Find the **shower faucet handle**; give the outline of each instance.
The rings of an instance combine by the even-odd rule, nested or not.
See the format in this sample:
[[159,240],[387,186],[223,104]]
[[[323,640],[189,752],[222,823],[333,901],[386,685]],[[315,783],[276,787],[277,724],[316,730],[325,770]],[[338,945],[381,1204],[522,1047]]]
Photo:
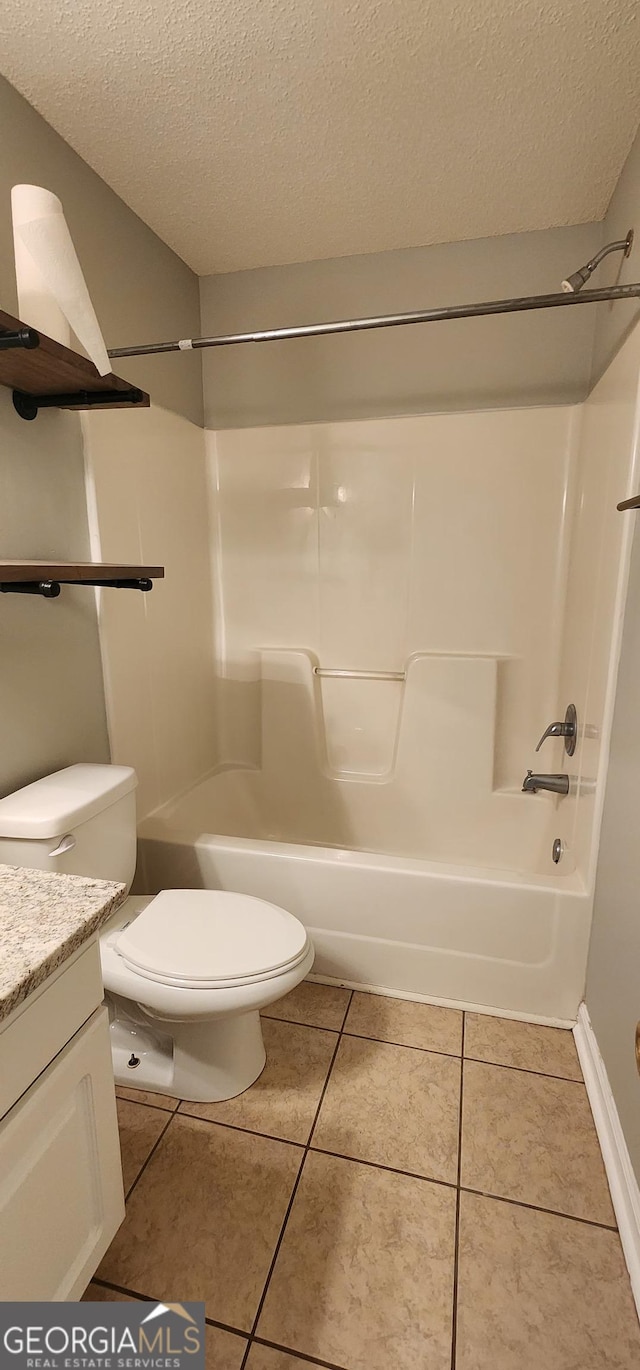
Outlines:
[[567,708],[564,720],[551,723],[544,732],[535,750],[539,751],[545,740],[549,737],[563,737],[565,741],[565,751],[570,756],[574,754],[577,741],[577,713],[574,705],[570,704]]
[[534,751],[538,752],[545,740],[549,737],[563,737],[567,736],[566,724],[562,721],[557,721],[550,724],[546,729],[536,747]]

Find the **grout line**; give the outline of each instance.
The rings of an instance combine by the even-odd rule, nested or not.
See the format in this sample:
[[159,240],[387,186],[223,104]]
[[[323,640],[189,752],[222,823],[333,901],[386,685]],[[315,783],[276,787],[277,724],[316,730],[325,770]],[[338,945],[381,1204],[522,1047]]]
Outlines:
[[[311,1364],[326,1367],[326,1370],[345,1370],[345,1368],[278,1343],[257,1336],[253,1339],[260,1344],[283,1352]],[[94,1276],[91,1282],[107,1290],[127,1295],[136,1300],[152,1302],[157,1302],[156,1296],[141,1293],[98,1277]],[[249,1336],[248,1332],[205,1315],[205,1324],[226,1332],[239,1338],[247,1340]]]
[[155,1301],[152,1295],[143,1294],[94,1275],[90,1283],[115,1292],[128,1295],[134,1299],[138,1299],[142,1301]]
[[398,1042],[385,1038],[374,1037],[366,1034],[351,1032],[346,1032],[343,1034],[357,1040],[369,1041],[387,1045],[391,1045],[407,1050],[418,1051],[426,1055],[438,1055],[457,1060],[461,1059],[459,1052],[446,1052],[433,1047],[426,1048],[417,1046],[406,1042]]
[[[153,1108],[157,1111],[175,1113],[180,1105],[181,1100],[177,1099],[173,1108],[169,1108],[167,1105],[151,1103],[146,1100],[129,1098],[118,1093],[118,1086],[116,1086],[116,1098],[119,1102],[126,1103],[133,1103],[139,1106],[144,1107]],[[126,1087],[132,1092],[139,1092],[134,1090],[133,1087]]]
[[[499,1068],[513,1070],[519,1073],[533,1074],[544,1078],[557,1079],[569,1083],[584,1084],[584,1080],[525,1067],[519,1067],[509,1064],[463,1054],[463,1059],[485,1065],[490,1065]],[[387,1038],[380,1038],[353,1032],[346,1032],[344,1034],[358,1039],[392,1045],[429,1054],[440,1055],[453,1059],[460,1059],[460,1053],[443,1051],[434,1047],[425,1048],[404,1042],[397,1042]]]
[[460,1225],[462,1149],[463,1115],[464,1064],[465,1060],[464,1054],[466,1019],[466,1015],[463,1011],[462,1020],[462,1040],[461,1047],[458,1140],[455,1226],[454,1239],[454,1259],[452,1305],[451,1358],[451,1370],[455,1370],[456,1364],[457,1336],[457,1316],[459,1272],[459,1247]]
[[295,1026],[299,1026],[313,1028],[319,1031],[335,1033],[343,1032],[343,1028],[316,1023],[312,1024],[300,1020],[277,1017],[261,1011],[260,1017],[273,1022],[280,1022]]
[[488,1065],[496,1068],[534,1075],[544,1078],[559,1080],[566,1083],[570,1083],[584,1086],[584,1080],[581,1078],[567,1077],[542,1071],[535,1070],[524,1067],[519,1067],[501,1062],[496,1062],[470,1056],[466,1056],[464,1060],[483,1065]]
[[[205,1324],[226,1332],[246,1339],[248,1335],[247,1332],[225,1323],[207,1316],[205,1316]],[[206,1301],[202,1300],[205,1304],[206,1308]]]
[[[460,1190],[477,1196],[490,1198],[524,1208],[611,1231],[618,1231],[617,1226],[599,1222],[524,1201],[461,1185],[458,1181],[445,1181],[432,1176],[369,1160],[359,1156],[336,1152],[327,1148],[315,1145],[310,1140],[306,1143],[283,1138],[238,1125],[200,1117],[186,1112],[171,1114],[169,1121],[174,1117],[189,1117],[213,1127],[220,1127],[251,1135],[264,1137],[294,1147],[305,1152],[311,1151],[315,1154],[323,1154],[387,1172],[417,1179],[427,1183]],[[141,1176],[168,1127],[168,1122],[128,1193],[128,1198]],[[328,1075],[314,1121],[314,1128],[329,1080]],[[460,1111],[459,1156],[459,1166],[461,1157],[461,1132],[462,1116]],[[462,1068],[469,1058],[463,1058],[460,1063]],[[330,1068],[330,1073],[337,1050],[337,1044]],[[462,1089],[460,1108],[462,1108]]]
[[495,1194],[488,1191],[477,1190],[468,1186],[461,1186],[461,1193],[466,1193],[511,1205],[531,1211],[543,1213],[569,1221],[575,1222],[601,1230],[618,1233],[617,1226],[600,1222],[564,1212],[560,1210],[555,1210],[521,1200]]
[[[179,1118],[187,1117],[206,1124],[212,1127],[220,1127],[255,1136],[259,1136],[301,1149],[305,1149],[307,1143],[263,1132],[256,1128],[252,1128],[215,1119],[203,1117],[194,1113],[189,1113],[187,1108],[171,1116]],[[189,1100],[181,1102],[188,1104]]]
[[339,1159],[343,1159],[352,1163],[394,1174],[416,1179],[424,1182],[455,1190],[457,1186],[455,1181],[444,1181],[431,1176],[395,1167],[378,1162],[374,1162],[358,1156],[335,1152],[324,1147],[310,1145],[308,1149],[315,1154],[326,1155]]
[[164,1126],[150,1151],[139,1172],[126,1194],[125,1201],[128,1202],[134,1190],[145,1171],[166,1133],[169,1126],[176,1113],[170,1113]]
[[300,1182],[307,1154],[306,1147],[303,1156],[286,1211],[269,1268],[265,1283],[250,1332],[240,1370],[245,1370],[247,1360],[250,1352],[258,1322],[261,1314],[269,1284],[282,1243],[290,1214],[293,1206]]
[[[269,1287],[284,1237],[287,1225],[301,1180],[305,1163],[311,1146],[311,1142],[315,1128],[323,1103],[343,1034],[343,1028],[338,1033],[335,1046],[308,1138],[300,1166],[283,1221],[265,1283],[259,1302],[240,1369],[245,1370],[246,1365],[255,1336],[266,1298]],[[351,991],[347,1012],[351,1004],[354,991]]]
[[299,1351],[292,1351],[289,1347],[273,1342],[261,1337],[256,1336],[254,1339],[255,1343],[283,1352],[295,1358],[310,1364],[323,1367],[327,1370],[346,1370],[346,1368],[339,1366],[335,1363],[317,1358],[307,1353],[303,1353]]
[[[340,1029],[327,1027],[319,1024],[302,1023],[298,1020],[271,1017],[267,1014],[261,1014],[271,1021],[282,1022],[295,1026],[303,1026],[326,1032],[337,1032],[357,1039],[395,1046],[424,1053],[445,1056],[451,1059],[460,1059],[461,1052],[446,1051],[435,1047],[422,1047],[412,1043],[400,1042],[390,1038],[382,1038],[354,1031],[345,1026]],[[583,1084],[585,1080],[548,1071],[544,1071],[529,1067],[521,1067],[508,1063],[463,1054],[463,1059],[485,1065],[489,1065],[522,1073],[531,1074],[545,1078],[561,1080],[568,1083]],[[347,1018],[348,1010],[345,1016],[345,1024]]]
[[[154,1295],[143,1294],[128,1288],[95,1276],[90,1282],[108,1290],[128,1295],[133,1298],[142,1301],[159,1302]],[[205,1315],[205,1324],[213,1326],[219,1329],[246,1339],[248,1335],[247,1331],[219,1321]],[[198,1300],[202,1302],[206,1304],[206,1300]]]
[[[324,1154],[381,1170],[449,1188],[454,1188],[481,1197],[485,1197],[537,1212],[541,1212],[601,1229],[618,1232],[617,1226],[600,1222],[510,1197],[503,1196],[461,1185],[460,1180],[462,1124],[462,1084],[460,1102],[458,1176],[457,1182],[440,1180],[434,1177],[371,1161],[360,1157],[332,1151],[312,1144],[312,1139],[337,1054],[341,1037],[346,1034],[340,1031],[307,1143],[291,1140],[232,1124],[199,1117],[193,1114],[174,1112],[170,1113],[166,1123],[144,1163],[138,1175],[127,1192],[126,1199],[128,1201],[164,1136],[173,1118],[191,1117],[210,1126],[217,1126],[277,1141],[305,1151],[296,1183],[297,1187],[307,1153],[312,1150],[316,1154]],[[461,1058],[462,1076],[465,1061],[472,1058]],[[289,1206],[293,1203],[294,1191]],[[478,1062],[482,1064],[494,1064],[487,1062]],[[503,1069],[517,1069],[509,1066]],[[459,1217],[456,1213],[456,1226]],[[573,1084],[580,1082],[566,1081]],[[538,1073],[522,1071],[522,1073]],[[245,1331],[241,1335],[249,1335]],[[288,1208],[285,1222],[288,1217]]]
[[[332,1057],[316,1111],[306,1146],[307,1152],[311,1147],[313,1137],[327,1090],[338,1052],[341,1040],[344,1034],[342,1028],[339,1033],[334,1052]],[[353,997],[354,990],[352,991],[349,1006]]]

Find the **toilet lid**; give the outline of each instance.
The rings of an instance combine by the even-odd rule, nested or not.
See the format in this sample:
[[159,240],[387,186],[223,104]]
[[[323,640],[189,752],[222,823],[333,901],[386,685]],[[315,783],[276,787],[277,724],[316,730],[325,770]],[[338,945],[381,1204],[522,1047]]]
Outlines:
[[265,978],[295,964],[307,953],[308,941],[306,929],[296,917],[279,907],[254,897],[222,891],[198,890],[171,890],[162,892],[122,931],[115,943],[115,948],[129,966],[148,978],[161,980],[166,983],[200,988]]

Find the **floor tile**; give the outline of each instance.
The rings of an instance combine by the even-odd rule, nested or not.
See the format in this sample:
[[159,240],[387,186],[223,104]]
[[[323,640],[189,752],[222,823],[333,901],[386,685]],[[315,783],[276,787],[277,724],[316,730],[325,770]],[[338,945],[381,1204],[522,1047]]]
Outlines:
[[169,1119],[168,1112],[149,1108],[144,1105],[117,1099],[117,1110],[125,1194],[128,1193]]
[[450,1370],[455,1216],[455,1191],[440,1185],[312,1152],[307,1157],[258,1327],[258,1334],[285,1347],[355,1370],[410,1370],[423,1366],[433,1370]]
[[201,1104],[184,1101],[179,1112],[248,1129],[291,1141],[307,1143],[338,1038],[335,1033],[273,1020],[263,1020],[263,1032],[267,1056],[267,1064],[260,1078],[244,1093],[229,1101],[213,1104]]
[[91,1282],[82,1296],[81,1301],[100,1302],[141,1301],[135,1297],[107,1288],[94,1282]]
[[248,1357],[246,1370],[311,1370],[313,1363],[308,1361],[302,1361],[297,1357],[286,1352],[280,1351],[254,1342]]
[[640,1332],[618,1235],[563,1218],[464,1193],[461,1202],[456,1370],[539,1370],[629,1370],[640,1365]]
[[263,1017],[267,1018],[284,1019],[312,1026],[338,1030],[342,1027],[351,994],[350,990],[335,986],[326,986],[308,981],[304,981],[284,997],[263,1010]]
[[343,1035],[312,1140],[312,1146],[456,1184],[457,1178],[461,1062],[457,1058]]
[[251,1327],[301,1161],[300,1149],[290,1144],[226,1128],[190,1117],[175,1115],[133,1193],[125,1220],[98,1270],[101,1278],[159,1299],[205,1300],[208,1317],[246,1331]]
[[180,1101],[172,1096],[116,1085],[116,1097],[150,1106],[174,1111]]
[[582,1076],[572,1031],[472,1013],[466,1016],[464,1051],[465,1056],[493,1063],[580,1081]]
[[206,1370],[240,1370],[246,1349],[247,1343],[246,1339],[207,1324],[205,1330]]
[[345,1025],[346,1033],[459,1056],[462,1049],[462,1013],[456,1010],[396,998],[355,992]]
[[463,1186],[610,1225],[615,1223],[602,1159],[585,1088],[581,1084],[465,1060],[463,1094],[462,1166],[461,1182]]

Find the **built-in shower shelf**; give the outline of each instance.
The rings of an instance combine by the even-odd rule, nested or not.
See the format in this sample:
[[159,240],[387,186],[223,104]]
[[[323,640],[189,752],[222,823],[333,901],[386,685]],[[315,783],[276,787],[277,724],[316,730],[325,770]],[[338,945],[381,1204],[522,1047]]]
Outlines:
[[100,375],[93,363],[86,357],[75,352],[0,309],[0,384],[12,389],[14,406],[23,419],[34,419],[41,408],[51,407],[72,409],[149,407],[149,394],[114,374]]
[[115,563],[34,561],[11,560],[0,562],[0,592],[41,595],[46,598],[57,598],[62,584],[133,589],[148,591],[152,589],[153,579],[164,578],[164,567]]

